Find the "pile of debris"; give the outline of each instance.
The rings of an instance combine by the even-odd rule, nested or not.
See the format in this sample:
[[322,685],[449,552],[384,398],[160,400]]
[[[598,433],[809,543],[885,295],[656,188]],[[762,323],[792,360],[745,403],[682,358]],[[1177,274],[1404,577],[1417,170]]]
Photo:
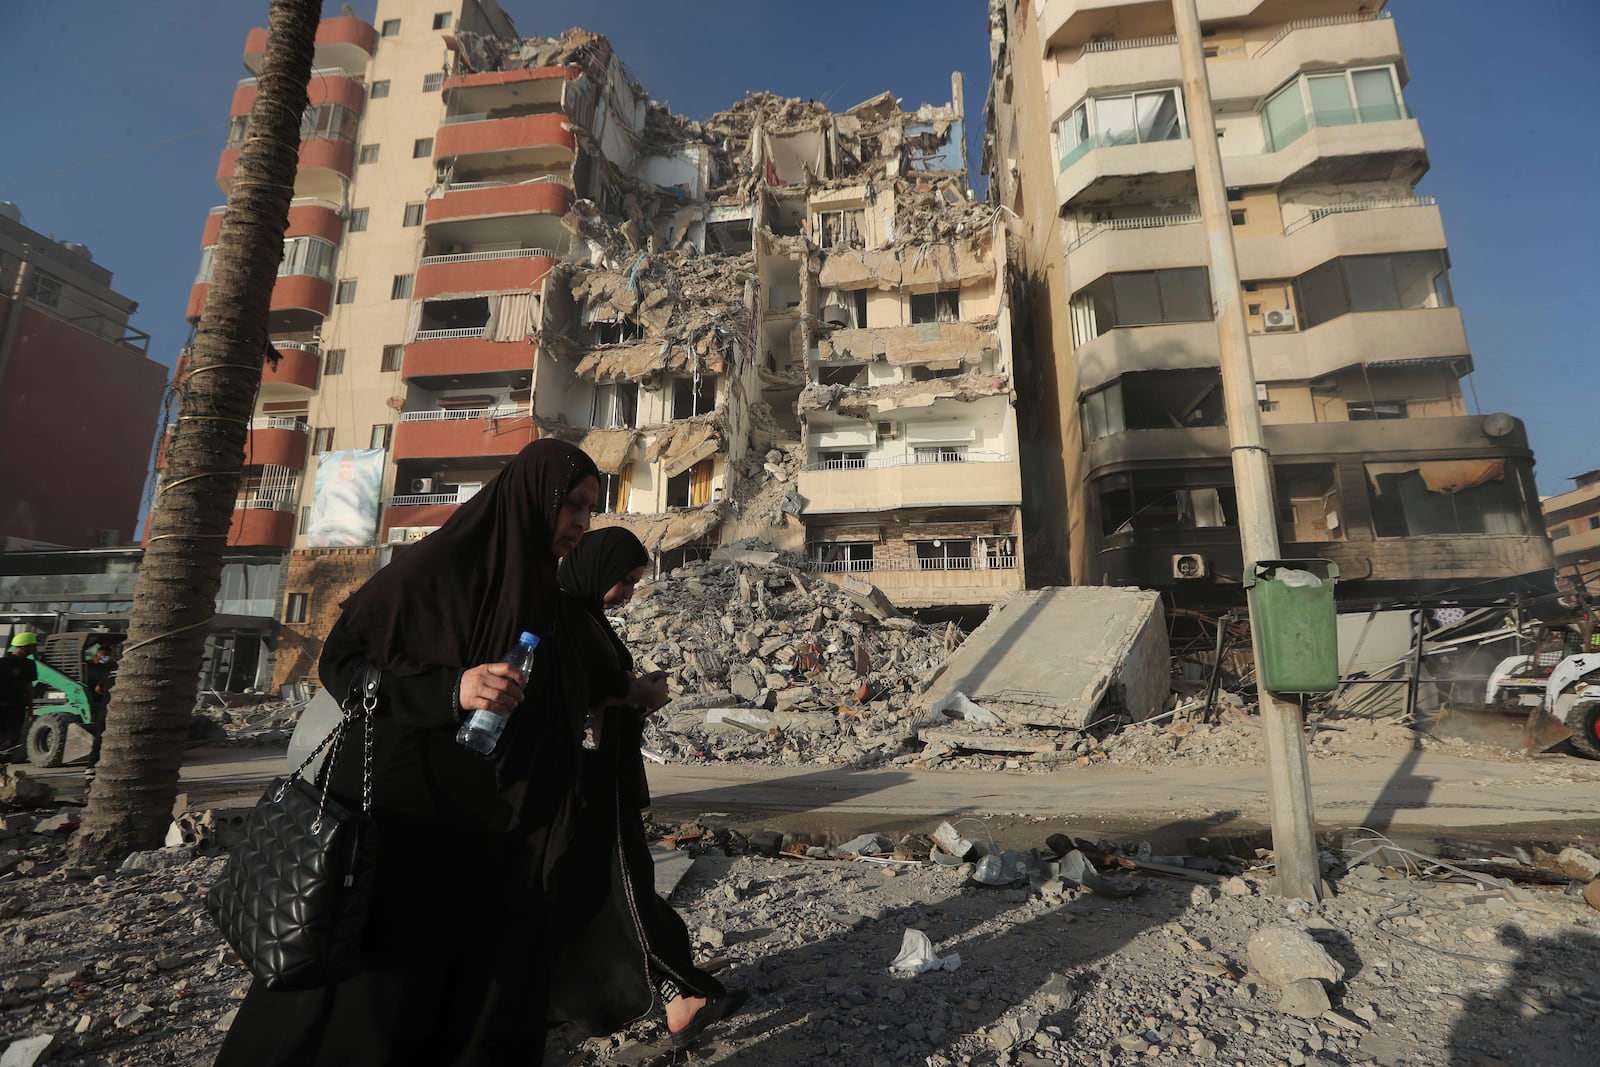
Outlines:
[[936,672],[963,637],[956,625],[927,626],[900,615],[871,585],[847,577],[839,584],[802,572],[803,559],[748,542],[718,551],[711,561],[684,566],[641,589],[639,597],[620,613],[619,626],[642,670],[666,669],[672,676],[674,701],[651,720],[645,747],[662,758],[834,763],[866,767],[913,754],[916,731],[914,701],[921,683]]

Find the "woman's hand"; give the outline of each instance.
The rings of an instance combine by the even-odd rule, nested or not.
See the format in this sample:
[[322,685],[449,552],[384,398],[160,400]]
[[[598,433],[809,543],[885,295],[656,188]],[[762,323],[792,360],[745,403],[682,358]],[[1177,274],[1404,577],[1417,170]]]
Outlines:
[[487,710],[507,714],[515,710],[523,700],[526,676],[504,661],[476,666],[464,672],[461,678],[458,695],[459,706],[465,710]]
[[656,671],[634,679],[630,686],[627,701],[629,705],[650,711],[654,711],[665,705],[669,700],[667,671]]

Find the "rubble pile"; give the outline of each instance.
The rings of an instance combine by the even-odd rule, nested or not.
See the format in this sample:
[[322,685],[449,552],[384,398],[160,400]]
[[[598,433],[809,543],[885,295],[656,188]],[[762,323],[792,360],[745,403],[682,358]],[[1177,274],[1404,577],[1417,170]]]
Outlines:
[[916,723],[912,705],[918,686],[936,671],[963,636],[953,624],[930,627],[899,615],[868,583],[837,584],[802,572],[803,559],[746,544],[723,551],[712,561],[685,566],[649,584],[618,616],[619,628],[642,670],[666,669],[673,677],[673,700],[647,726],[646,748],[669,759],[749,760],[790,764],[815,762],[867,766],[916,755]]

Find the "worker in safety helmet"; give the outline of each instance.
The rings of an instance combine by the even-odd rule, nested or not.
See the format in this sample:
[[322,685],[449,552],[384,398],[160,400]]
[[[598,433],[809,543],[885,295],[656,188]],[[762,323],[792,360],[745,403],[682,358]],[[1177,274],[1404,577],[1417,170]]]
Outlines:
[[37,667],[33,658],[37,650],[38,634],[25,631],[12,636],[7,654],[0,658],[0,761],[8,760],[25,738],[32,715],[32,697],[37,678]]

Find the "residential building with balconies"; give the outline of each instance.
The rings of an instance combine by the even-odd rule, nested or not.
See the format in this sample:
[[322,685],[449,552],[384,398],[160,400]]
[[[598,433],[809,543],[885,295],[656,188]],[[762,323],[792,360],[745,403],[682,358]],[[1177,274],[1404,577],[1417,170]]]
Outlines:
[[1573,477],[1573,490],[1545,498],[1542,503],[1545,523],[1555,556],[1558,582],[1563,588],[1586,593],[1600,591],[1600,470],[1591,470]]
[[[1449,281],[1450,259],[1438,204],[1416,190],[1429,165],[1420,125],[1405,101],[1409,69],[1386,5],[1352,0],[1200,0],[1198,7],[1261,415],[1273,469],[1283,555],[1328,558],[1340,566],[1340,602],[1501,597],[1549,589],[1552,559],[1539,516],[1526,431],[1514,417],[1469,412],[1462,384],[1474,364]],[[991,0],[991,75],[984,154],[993,198],[1012,221],[1011,287],[1027,310],[1014,318],[1019,385],[1041,417],[1023,468],[1030,499],[1051,501],[1063,521],[1030,524],[1030,580],[1139,585],[1166,591],[1177,605],[1210,608],[1242,603],[1240,541],[1208,269],[1177,43],[1168,3]]]

